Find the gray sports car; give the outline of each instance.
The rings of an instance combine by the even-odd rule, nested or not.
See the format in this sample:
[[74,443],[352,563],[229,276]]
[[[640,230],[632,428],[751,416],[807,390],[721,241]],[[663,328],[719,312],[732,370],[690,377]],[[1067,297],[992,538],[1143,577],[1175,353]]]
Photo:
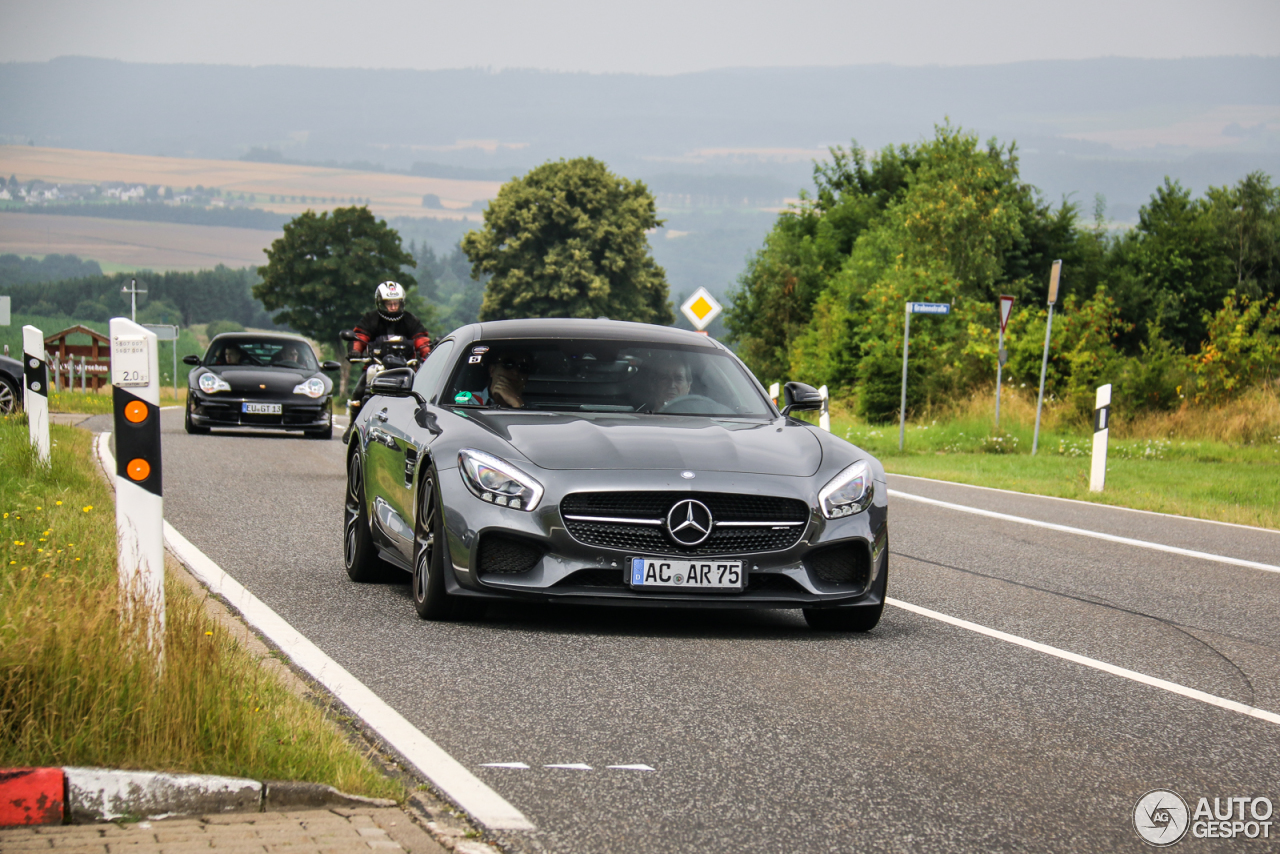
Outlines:
[[704,335],[663,327],[603,320],[540,319],[492,322],[463,326],[438,343],[420,370],[389,370],[370,384],[374,396],[362,407],[348,450],[343,542],[347,572],[354,581],[388,580],[402,571],[410,573],[414,607],[425,620],[473,615],[488,602],[503,600],[694,608],[802,608],[810,627],[863,632],[878,624],[886,593],[888,563],[887,500],[883,467],[866,452],[788,414],[821,406],[815,389],[788,382],[781,411],[731,350]]

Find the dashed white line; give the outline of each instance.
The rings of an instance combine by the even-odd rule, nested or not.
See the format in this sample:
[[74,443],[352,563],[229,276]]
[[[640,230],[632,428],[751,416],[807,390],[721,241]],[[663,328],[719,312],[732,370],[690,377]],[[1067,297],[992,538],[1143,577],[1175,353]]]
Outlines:
[[1280,566],[1176,547],[1154,542],[1123,537],[1029,518],[1021,517],[925,497],[890,489],[889,496],[941,507],[960,512],[1063,532],[1126,545],[1275,573],[1280,573]]
[[609,769],[616,770],[646,771],[651,772],[657,770],[652,767],[642,764],[635,764],[631,765],[614,765],[608,766]]
[[552,764],[544,765],[543,768],[590,771],[594,769],[591,766],[580,763],[572,763],[568,764]]
[[496,763],[485,763],[480,766],[484,767],[521,770],[528,770],[530,766],[522,762],[500,762]]
[[890,597],[886,597],[885,603],[919,615],[989,637],[1026,648],[1198,701],[1275,724],[1280,724],[1280,714],[1251,706],[1094,659],[984,626]]

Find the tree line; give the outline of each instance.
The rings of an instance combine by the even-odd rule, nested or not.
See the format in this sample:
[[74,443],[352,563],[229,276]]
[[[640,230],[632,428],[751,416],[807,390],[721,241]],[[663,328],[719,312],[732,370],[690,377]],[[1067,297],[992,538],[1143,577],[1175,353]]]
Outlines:
[[1056,258],[1064,261],[1063,284],[1054,324],[1047,391],[1074,401],[1082,413],[1092,409],[1094,385],[1112,381],[1120,407],[1171,408],[1188,397],[1218,401],[1280,373],[1280,194],[1264,173],[1252,173],[1234,186],[1211,188],[1201,199],[1167,178],[1143,208],[1136,228],[1115,232],[1105,222],[1105,201],[1098,199],[1091,222],[1073,200],[1051,205],[1019,176],[1016,146],[979,142],[977,137],[947,124],[921,144],[890,146],[871,156],[857,146],[832,148],[830,159],[814,166],[814,187],[781,216],[743,273],[726,312],[729,340],[759,377],[826,384],[856,398],[861,414],[878,422],[896,417],[899,403],[905,301],[951,302],[953,315],[912,324],[910,407],[949,401],[995,380],[997,296],[1008,293],[1019,300],[1005,339],[1010,354],[1005,376],[1015,383],[1038,382],[1050,264]]

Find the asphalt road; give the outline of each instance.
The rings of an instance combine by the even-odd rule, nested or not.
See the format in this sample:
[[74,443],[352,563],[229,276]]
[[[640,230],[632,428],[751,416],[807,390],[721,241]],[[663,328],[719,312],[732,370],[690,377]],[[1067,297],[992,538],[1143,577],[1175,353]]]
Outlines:
[[[163,422],[166,518],[193,543],[531,819],[537,831],[501,835],[509,849],[522,852],[1137,851],[1145,849],[1131,822],[1136,800],[1150,789],[1172,788],[1194,808],[1199,797],[1268,797],[1280,808],[1280,726],[889,606],[875,632],[850,637],[809,631],[798,612],[739,613],[503,606],[476,623],[432,624],[416,619],[406,585],[356,585],[347,580],[340,561],[344,445],[289,436],[245,435],[186,436],[179,411],[166,411]],[[1273,712],[1280,712],[1280,575],[978,516],[892,497],[890,597]],[[1011,514],[1265,563],[1280,564],[1280,534],[892,476],[890,489]],[[1280,850],[1280,809],[1270,841],[1183,839],[1180,850]],[[484,768],[494,762],[527,762],[528,770]],[[590,765],[591,771],[542,767],[574,763]],[[653,772],[607,769],[645,763]],[[102,417],[83,426],[111,429]]]

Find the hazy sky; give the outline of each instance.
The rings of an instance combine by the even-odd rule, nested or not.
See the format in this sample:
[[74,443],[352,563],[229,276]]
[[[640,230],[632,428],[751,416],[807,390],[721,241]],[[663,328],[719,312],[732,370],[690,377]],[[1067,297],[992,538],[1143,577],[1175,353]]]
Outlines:
[[361,0],[112,0],[0,0],[0,61],[45,60],[65,54],[139,61],[433,69],[472,67],[515,67],[575,71],[667,74],[724,67],[842,65],[873,63],[965,65],[1040,59],[1116,56],[1163,58],[1212,55],[1280,55],[1280,0],[843,0],[537,0]]

